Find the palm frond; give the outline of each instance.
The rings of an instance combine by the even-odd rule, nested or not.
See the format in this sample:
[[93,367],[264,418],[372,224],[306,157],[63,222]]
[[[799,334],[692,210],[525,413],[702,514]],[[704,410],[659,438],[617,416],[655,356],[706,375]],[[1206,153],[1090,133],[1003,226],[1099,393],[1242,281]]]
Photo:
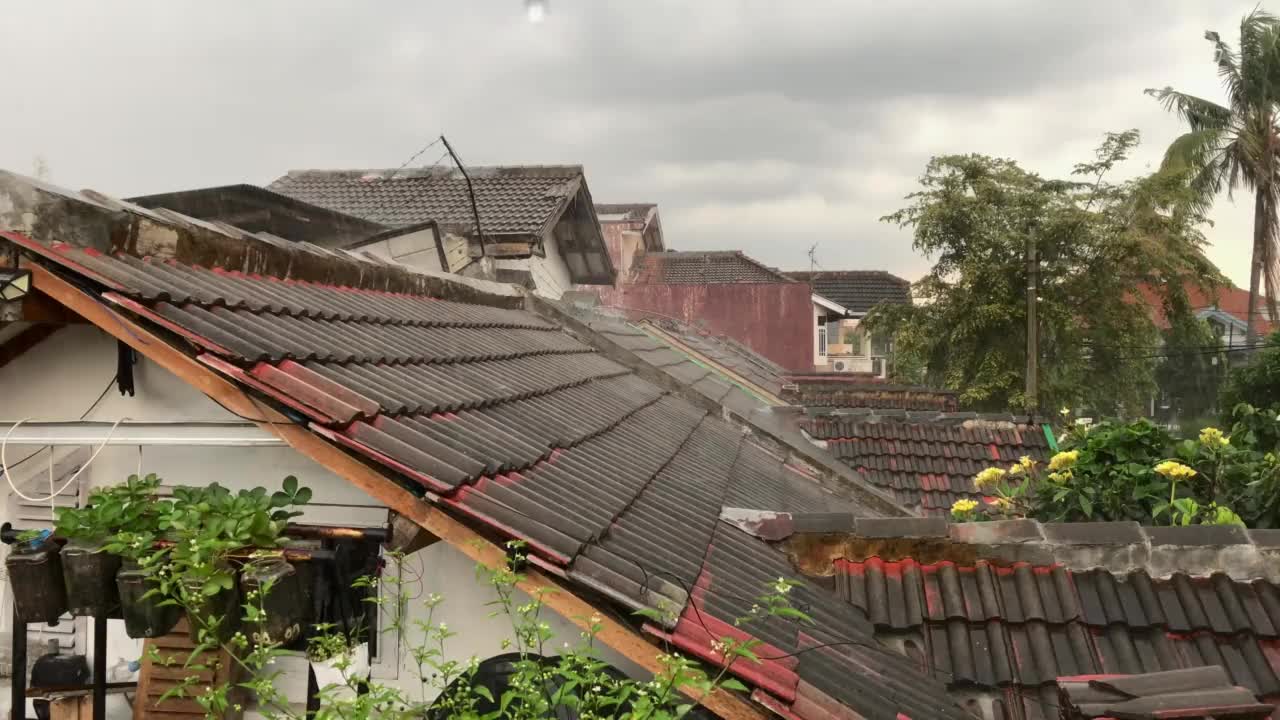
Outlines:
[[1147,89],[1146,93],[1157,99],[1169,111],[1174,112],[1187,123],[1192,131],[1209,130],[1223,130],[1229,127],[1232,117],[1231,110],[1211,101],[1174,90],[1171,86],[1160,89]]
[[1214,31],[1206,31],[1205,38],[1214,44],[1214,59],[1218,67],[1218,74],[1224,85],[1231,108],[1239,109],[1244,103],[1244,82],[1240,70],[1239,57],[1235,51],[1221,39],[1220,35]]
[[1237,66],[1241,80],[1236,94],[1231,97],[1232,106],[1239,112],[1253,112],[1275,102],[1280,88],[1276,83],[1280,46],[1280,24],[1274,16],[1258,8],[1242,19],[1240,29],[1240,47]]

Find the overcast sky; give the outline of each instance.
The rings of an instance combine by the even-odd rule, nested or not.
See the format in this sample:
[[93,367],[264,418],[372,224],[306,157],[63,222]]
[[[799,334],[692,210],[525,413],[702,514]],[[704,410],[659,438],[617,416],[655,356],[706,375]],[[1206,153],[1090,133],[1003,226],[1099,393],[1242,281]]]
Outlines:
[[[41,156],[56,183],[121,196],[240,182],[264,184],[292,168],[395,167],[443,131],[468,164],[582,163],[597,202],[659,202],[668,245],[676,249],[739,249],[783,269],[806,269],[811,244],[823,269],[886,269],[915,280],[929,265],[910,248],[910,235],[877,219],[898,208],[932,154],[977,152],[1010,157],[1043,174],[1061,174],[1088,155],[1105,131],[1139,128],[1145,143],[1127,170],[1135,174],[1155,163],[1180,126],[1141,90],[1168,84],[1216,99],[1221,95],[1204,29],[1217,29],[1234,43],[1248,2],[853,2],[552,0],[544,22],[528,23],[522,0],[213,2],[96,0],[11,4],[4,17],[5,110],[0,116],[0,167],[29,174]],[[1224,200],[1215,208],[1210,255],[1236,283],[1246,283],[1250,225],[1247,199]],[[434,148],[417,162],[429,166],[439,158]]]

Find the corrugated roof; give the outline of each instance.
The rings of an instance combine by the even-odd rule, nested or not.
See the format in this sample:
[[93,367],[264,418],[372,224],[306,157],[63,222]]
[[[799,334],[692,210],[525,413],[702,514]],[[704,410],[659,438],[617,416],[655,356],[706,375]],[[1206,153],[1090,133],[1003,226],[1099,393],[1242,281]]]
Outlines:
[[819,294],[855,313],[865,313],[881,302],[900,304],[911,304],[910,282],[884,271],[787,271],[786,275],[793,279],[810,283],[815,293]]
[[[236,258],[236,267],[205,267],[178,259],[141,259],[6,234],[43,264],[77,275],[107,301],[174,337],[174,343],[248,390],[264,394],[297,414],[312,431],[366,458],[440,503],[502,534],[527,540],[533,552],[577,583],[630,607],[686,608],[668,627],[674,642],[698,657],[715,659],[710,643],[697,640],[708,628],[733,629],[736,609],[778,577],[800,578],[783,552],[718,520],[727,497],[738,506],[870,514],[858,502],[833,495],[723,420],[648,382],[539,317],[512,307],[510,295],[494,300],[503,307],[441,299],[411,288],[431,285],[399,281],[395,293],[383,289],[382,267],[349,255],[320,255],[315,266],[283,265],[318,276],[351,278],[347,285],[266,273],[274,265],[257,252],[301,252],[250,237],[209,237],[224,252],[232,241],[262,246],[221,256]],[[834,652],[825,662],[780,659],[735,664],[733,671],[786,703],[843,693],[849,680],[833,681],[829,663],[843,664],[868,692],[845,697],[851,708],[868,718],[897,718],[902,708],[919,708],[920,717],[962,716],[937,683],[909,671],[909,663],[876,643],[865,617],[828,591],[800,590],[802,601],[820,621],[812,635],[859,643],[860,650]],[[807,640],[794,622],[745,627],[783,648],[798,648]],[[200,234],[217,228],[185,225],[178,255],[200,256]],[[887,669],[903,674],[887,679],[876,674]]]

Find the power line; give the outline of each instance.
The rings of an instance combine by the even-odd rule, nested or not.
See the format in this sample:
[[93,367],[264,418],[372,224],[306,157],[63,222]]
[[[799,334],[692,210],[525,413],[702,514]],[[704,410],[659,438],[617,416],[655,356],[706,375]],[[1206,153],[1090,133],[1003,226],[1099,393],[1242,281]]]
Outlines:
[[411,156],[394,171],[388,175],[387,179],[393,179],[401,171],[407,167],[415,160],[432,147],[443,141],[443,135],[441,134],[434,140],[423,147]]

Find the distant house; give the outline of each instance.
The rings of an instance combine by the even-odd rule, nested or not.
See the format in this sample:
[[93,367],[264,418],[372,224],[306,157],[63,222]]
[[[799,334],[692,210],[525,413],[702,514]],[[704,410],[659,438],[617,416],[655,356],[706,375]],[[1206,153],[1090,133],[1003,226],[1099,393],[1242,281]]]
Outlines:
[[827,328],[848,314],[842,306],[813,292],[807,282],[800,282],[737,251],[660,251],[633,258],[628,272],[614,289],[602,292],[603,303],[640,316],[675,319],[736,340],[789,371],[809,371],[827,366]]
[[657,205],[652,203],[602,204],[597,203],[595,207],[609,254],[619,280],[624,279],[628,273],[635,258],[647,252],[664,251],[665,247]]
[[467,169],[477,204],[473,210],[467,178],[456,169],[370,170],[294,170],[272,183],[268,189],[293,198],[393,228],[404,228],[434,221],[439,230],[439,240],[425,233],[391,242],[371,243],[361,249],[421,268],[479,276],[522,285],[543,296],[556,298],[576,284],[607,285],[614,283],[614,271],[581,165],[476,167]]
[[[1246,346],[1249,291],[1232,286],[1206,291],[1193,282],[1188,282],[1185,288],[1191,308],[1196,317],[1207,321],[1217,334],[1222,345],[1228,348],[1241,348]],[[1151,309],[1153,322],[1161,329],[1168,329],[1170,325],[1160,301],[1154,290],[1144,286],[1140,291]],[[1277,330],[1275,320],[1269,317],[1265,302],[1260,296],[1256,309],[1255,328],[1261,338]]]
[[868,373],[880,376],[885,374],[887,357],[890,350],[886,339],[874,337],[862,331],[860,321],[872,308],[881,303],[911,304],[910,283],[906,280],[883,271],[813,271],[809,272],[786,272],[787,277],[810,283],[814,293],[842,306],[847,311],[840,318],[830,320],[825,331],[827,339],[826,365],[831,369],[840,372]]

